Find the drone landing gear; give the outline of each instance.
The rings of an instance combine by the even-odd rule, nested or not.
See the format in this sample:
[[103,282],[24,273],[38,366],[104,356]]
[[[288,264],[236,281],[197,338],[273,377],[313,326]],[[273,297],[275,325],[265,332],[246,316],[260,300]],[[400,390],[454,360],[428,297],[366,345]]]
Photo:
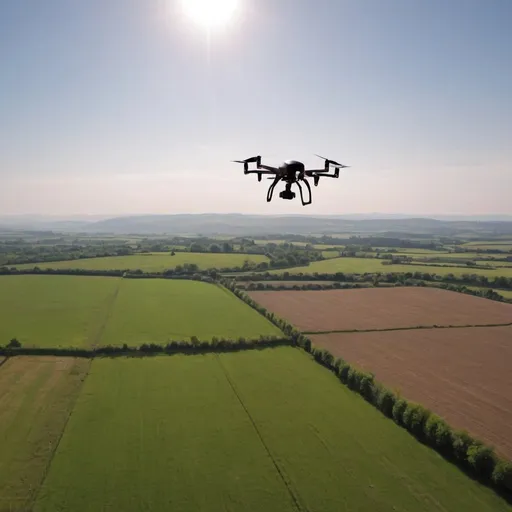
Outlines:
[[[292,184],[296,183],[299,188],[301,200],[303,206],[308,205],[312,203],[312,199],[311,188],[307,180],[303,179],[290,183],[286,183],[285,189],[279,195],[280,198],[288,200],[292,200],[297,196],[291,189]],[[280,180],[278,176],[272,183],[269,188],[267,195],[267,202],[271,202],[273,193],[275,187]],[[308,199],[306,202],[304,199],[303,189],[301,185],[300,181],[303,181],[308,191]]]

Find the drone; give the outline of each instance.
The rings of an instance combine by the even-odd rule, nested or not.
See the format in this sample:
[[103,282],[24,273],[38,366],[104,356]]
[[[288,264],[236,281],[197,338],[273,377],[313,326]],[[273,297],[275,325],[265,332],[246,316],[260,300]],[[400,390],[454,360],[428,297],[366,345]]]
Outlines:
[[[314,185],[318,186],[321,177],[330,178],[339,178],[339,169],[350,167],[318,155],[314,155],[326,161],[324,169],[316,169],[306,170],[302,162],[295,160],[286,160],[278,167],[267,166],[261,163],[261,156],[256,156],[242,160],[235,160],[231,162],[244,164],[244,174],[257,173],[259,183],[263,174],[275,176],[267,178],[273,180],[267,192],[267,202],[271,201],[275,187],[281,180],[286,183],[285,188],[279,195],[280,199],[293,200],[297,195],[290,189],[295,182],[299,188],[302,205],[305,206],[312,203],[312,194],[310,185],[306,178],[311,176],[314,181]],[[303,182],[308,192],[308,200],[305,201],[301,182]],[[249,163],[256,163],[256,169],[249,170]],[[331,166],[334,170],[334,174],[329,174]]]

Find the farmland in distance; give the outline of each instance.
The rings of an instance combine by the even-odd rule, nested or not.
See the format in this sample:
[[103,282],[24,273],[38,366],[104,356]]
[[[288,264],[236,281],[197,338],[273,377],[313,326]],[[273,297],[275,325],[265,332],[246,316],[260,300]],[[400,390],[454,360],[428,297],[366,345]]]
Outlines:
[[180,265],[189,264],[197,264],[199,269],[220,268],[231,268],[243,265],[246,260],[256,263],[269,262],[268,258],[263,255],[224,253],[202,253],[176,252],[173,257],[168,253],[156,253],[125,256],[116,256],[92,258],[65,261],[47,262],[32,264],[17,265],[17,269],[32,268],[36,266],[45,269],[49,268],[56,269],[115,270],[134,270],[139,269],[145,272],[162,272]]
[[373,372],[376,378],[391,389],[398,389],[406,398],[422,404],[447,420],[453,427],[466,429],[476,437],[495,447],[502,456],[512,459],[512,440],[510,436],[510,426],[512,422],[512,380],[509,363],[512,359],[512,327],[485,327],[480,328],[431,329],[381,332],[320,334],[312,336],[313,344],[327,349],[336,357],[340,357],[365,370]]
[[341,510],[398,511],[464,510],[470,512],[499,512],[511,509],[500,497],[466,477],[461,471],[418,442],[358,396],[339,384],[336,377],[311,361],[309,357],[297,349],[288,347],[219,355],[158,357],[139,359],[95,360],[36,503],[35,512],[62,510],[163,510],[237,510],[279,512],[302,510],[333,512]]

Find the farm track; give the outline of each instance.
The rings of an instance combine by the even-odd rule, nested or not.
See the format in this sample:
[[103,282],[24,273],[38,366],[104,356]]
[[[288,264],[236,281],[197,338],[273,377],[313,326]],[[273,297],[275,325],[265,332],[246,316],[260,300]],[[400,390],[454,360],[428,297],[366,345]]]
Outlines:
[[300,495],[292,489],[291,485],[287,480],[264,439],[254,419],[242,399],[236,387],[227,370],[223,364],[218,354],[216,354],[216,358],[232,390],[250,421],[260,441],[274,466],[289,494],[297,510],[301,512],[308,512],[307,508],[301,504]]
[[124,279],[119,279],[118,284],[111,296],[107,299],[105,309],[105,313],[103,318],[94,337],[89,345],[93,348],[95,348],[100,345],[101,340],[111,317],[114,306],[116,301],[119,294],[120,289]]

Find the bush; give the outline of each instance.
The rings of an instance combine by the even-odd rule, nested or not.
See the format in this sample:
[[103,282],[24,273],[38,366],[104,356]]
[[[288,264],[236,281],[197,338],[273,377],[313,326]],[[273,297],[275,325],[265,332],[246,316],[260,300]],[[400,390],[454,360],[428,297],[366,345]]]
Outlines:
[[474,469],[476,473],[483,477],[490,478],[492,477],[496,463],[493,449],[479,442],[474,441],[469,447],[467,451],[467,460],[470,466]]
[[467,462],[467,453],[469,446],[473,443],[472,439],[466,431],[462,430],[453,432],[452,436],[452,440],[453,452],[456,458],[460,461]]
[[403,399],[402,398],[398,398],[395,402],[395,403],[392,410],[392,416],[395,422],[399,424],[399,425],[403,425],[403,416],[407,406],[407,402]]
[[7,348],[19,348],[22,346],[18,339],[16,338],[12,338],[7,345]]
[[402,420],[404,426],[411,432],[418,437],[422,437],[424,434],[424,427],[430,413],[422,406],[418,404],[409,403],[406,407],[403,413]]
[[502,488],[512,491],[512,463],[505,461],[499,461],[495,466],[494,470],[492,474],[492,481],[497,485]]
[[384,413],[389,418],[393,417],[393,409],[396,401],[396,397],[391,391],[384,388],[381,388],[378,392],[376,399],[376,404],[380,411]]

